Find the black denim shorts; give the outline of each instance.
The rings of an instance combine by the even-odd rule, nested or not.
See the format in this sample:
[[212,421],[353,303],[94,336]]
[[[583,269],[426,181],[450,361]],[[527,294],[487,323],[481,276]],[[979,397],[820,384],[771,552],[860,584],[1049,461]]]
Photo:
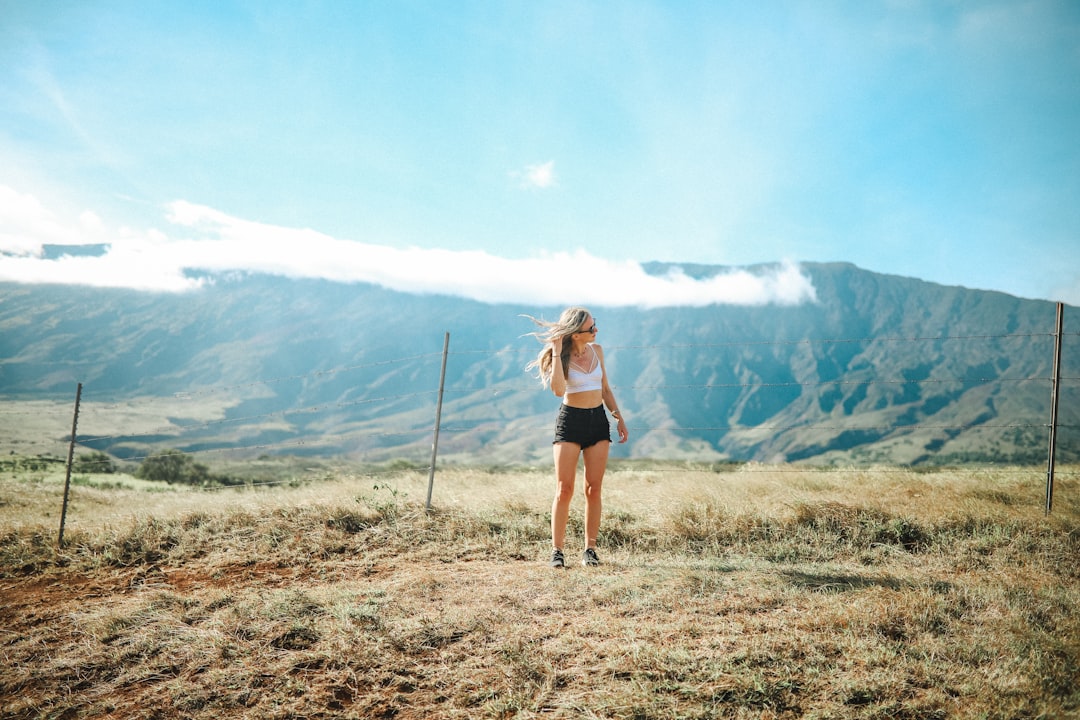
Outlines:
[[586,409],[562,405],[556,420],[554,443],[566,442],[578,444],[583,450],[602,441],[610,442],[610,425],[603,405]]

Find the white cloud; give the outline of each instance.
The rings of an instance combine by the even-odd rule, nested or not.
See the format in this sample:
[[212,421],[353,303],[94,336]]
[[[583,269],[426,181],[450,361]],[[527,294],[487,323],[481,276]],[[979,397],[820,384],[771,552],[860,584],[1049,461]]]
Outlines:
[[58,219],[32,195],[24,194],[0,184],[0,254],[20,256],[42,256],[45,245],[87,245],[108,242],[105,225],[95,214],[89,211],[82,213],[75,224],[69,225]]
[[512,176],[520,178],[522,187],[527,188],[545,189],[553,187],[556,183],[555,164],[554,160],[540,164],[527,166],[523,171],[512,173]]
[[57,223],[34,196],[19,193],[10,187],[0,186],[0,253],[19,255],[41,255],[44,244],[57,242],[66,235],[64,228]]
[[[0,199],[14,197],[12,212],[0,212],[0,280],[30,283],[56,283],[176,291],[196,289],[203,281],[191,275],[244,271],[298,278],[319,278],[340,282],[367,282],[403,292],[449,294],[486,302],[552,305],[583,303],[595,306],[673,306],[793,304],[816,300],[813,286],[797,265],[788,262],[759,273],[736,269],[707,279],[694,279],[677,270],[663,276],[649,275],[637,261],[607,261],[582,251],[511,260],[483,252],[391,247],[338,239],[309,229],[286,228],[235,218],[211,208],[182,201],[171,203],[165,218],[174,225],[175,237],[157,230],[138,232],[119,230],[110,235],[96,215],[86,212],[68,229],[58,223],[31,196],[0,192]],[[76,244],[101,241],[102,235],[109,235],[108,249],[101,255],[45,259],[40,251],[44,243]]]
[[101,219],[94,213],[90,211],[85,211],[79,215],[79,224],[87,233],[98,234],[105,232],[105,226]]

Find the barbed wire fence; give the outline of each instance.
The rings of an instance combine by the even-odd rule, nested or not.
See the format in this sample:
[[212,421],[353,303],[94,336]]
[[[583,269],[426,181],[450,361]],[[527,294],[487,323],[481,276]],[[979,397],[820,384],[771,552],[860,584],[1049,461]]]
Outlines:
[[[76,445],[91,450],[97,445],[142,439],[160,441],[167,434],[180,445],[184,433],[253,423],[260,421],[418,399],[430,400],[438,394],[439,388],[434,386],[430,389],[348,401],[330,402],[270,411],[263,413],[187,423],[174,422],[145,430],[104,435],[84,434],[76,436]],[[870,380],[835,380],[800,382],[768,382],[626,385],[612,385],[618,391],[662,390],[762,389],[827,386],[921,385],[944,384],[979,385],[989,383],[1051,383],[1051,376],[1007,377],[955,377],[922,379],[886,378]],[[975,424],[929,424],[925,423],[841,425],[827,423],[759,424],[752,429],[780,431],[798,428],[833,430],[901,430],[924,429],[955,430],[971,429]],[[398,364],[419,359],[438,359],[441,354],[432,354],[406,357],[376,363],[234,385],[215,386],[177,394],[182,399],[227,392],[234,389],[330,375],[355,369]],[[334,445],[335,437],[298,438],[276,442],[233,443],[223,447],[190,450],[181,452],[194,456]],[[659,429],[675,432],[725,431],[743,427],[738,425],[723,424],[684,426],[652,426],[635,421],[630,427],[638,434]],[[995,429],[1018,428],[1048,430],[1051,422],[1006,422],[978,423],[978,427]],[[99,417],[123,406],[117,403],[86,404],[85,400],[80,408],[85,420],[87,412]],[[416,428],[411,430],[367,433],[369,437],[427,436],[431,428]],[[538,385],[502,383],[496,392],[503,396],[512,392],[538,393]],[[440,426],[443,433],[466,432],[475,428],[480,421],[469,422],[458,418],[457,424]],[[449,357],[463,356],[519,354],[509,350],[487,351],[449,351]],[[1032,338],[1038,335],[956,336],[948,339],[1013,338]],[[475,386],[445,388],[446,393],[467,394],[488,389]],[[122,457],[125,462],[137,462],[147,459],[148,455],[128,454]],[[7,416],[36,414],[36,410],[4,411]],[[610,346],[609,351],[646,348],[651,346]],[[1062,383],[1075,383],[1080,377],[1060,377]],[[549,426],[531,425],[528,429],[545,432]],[[941,337],[906,339],[910,341],[946,339]],[[861,342],[866,340],[827,340],[822,342]],[[706,348],[710,345],[691,345],[687,348]],[[1077,427],[1065,423],[1066,428]]]
[[[91,458],[80,463],[81,472],[92,472],[95,463],[112,463],[111,457],[94,461],[93,454],[105,451],[128,465],[144,462],[164,449],[190,459],[284,455],[341,455],[360,461],[386,462],[404,453],[418,459],[430,452],[429,463],[406,461],[411,468],[430,472],[428,506],[438,458],[439,438],[464,439],[454,451],[477,465],[491,464],[491,453],[485,454],[483,436],[504,436],[508,426],[521,439],[517,446],[543,448],[551,430],[552,405],[518,418],[500,416],[499,405],[521,407],[515,395],[527,392],[538,399],[530,404],[538,408],[551,395],[523,371],[536,347],[450,350],[450,333],[445,334],[442,352],[423,353],[303,373],[184,390],[156,401],[172,406],[155,408],[144,398],[136,408],[130,400],[93,400],[92,388],[85,399],[81,382],[77,389],[72,433],[61,441],[67,445],[67,485],[70,481],[76,447],[91,451]],[[629,427],[633,439],[657,433],[681,437],[740,432],[781,433],[794,430],[840,432],[856,438],[925,430],[957,434],[974,428],[1025,433],[1030,438],[1047,437],[1047,513],[1051,509],[1053,476],[1076,477],[1080,472],[1054,469],[1055,445],[1059,430],[1073,431],[1079,426],[1059,421],[1056,405],[1062,389],[1076,389],[1080,377],[1061,373],[1060,353],[1063,339],[1080,337],[1080,333],[1064,333],[1060,323],[1054,332],[808,339],[665,345],[668,349],[703,351],[776,346],[812,346],[899,343],[1053,340],[1055,356],[1051,375],[993,376],[967,373],[942,377],[870,377],[862,379],[680,383],[611,383],[626,410],[626,395],[678,391],[694,398],[713,391],[788,392],[828,386],[865,390],[874,386],[898,387],[932,385],[975,387],[992,383],[1007,385],[1036,384],[1052,399],[1046,417],[979,418],[967,423],[860,422],[857,413],[815,421],[765,422],[749,427],[729,422],[681,425],[666,417],[654,424],[631,415]],[[249,398],[281,384],[347,379],[350,373],[367,374],[405,368],[411,378],[432,378],[429,388],[227,415],[239,398]],[[494,383],[471,381],[461,367],[475,364],[519,368],[517,375],[497,377]],[[265,426],[288,426],[290,418],[330,416],[320,427],[332,426],[335,418],[349,424],[348,430],[320,430],[317,423],[303,433],[283,427],[267,432]],[[182,420],[182,405],[217,399],[220,417]],[[31,417],[60,402],[56,401],[1,411],[9,418]],[[608,354],[656,350],[652,345],[610,345]],[[142,428],[95,434],[93,428],[135,424]],[[457,363],[455,384],[445,387],[447,361]],[[383,418],[405,415],[405,426],[391,427]],[[293,480],[248,481],[244,486],[286,484]],[[142,417],[169,418],[163,423],[141,426]],[[243,439],[258,427],[260,440]],[[475,410],[479,398],[489,404],[483,411]],[[776,472],[778,468],[763,464],[760,469]],[[229,484],[217,484],[206,489],[226,488]],[[444,411],[444,396],[451,397]]]

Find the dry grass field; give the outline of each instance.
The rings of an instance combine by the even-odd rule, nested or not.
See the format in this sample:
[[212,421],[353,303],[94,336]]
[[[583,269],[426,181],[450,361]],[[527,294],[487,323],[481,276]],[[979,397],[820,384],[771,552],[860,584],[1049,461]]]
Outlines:
[[[219,491],[162,487],[118,475],[76,477],[62,549],[56,546],[64,470],[4,471],[0,481],[0,712],[3,718],[1061,718],[1080,716],[1080,486],[1077,467],[1060,468],[1053,514],[1043,515],[1044,473],[1035,468],[951,469],[923,472],[891,468],[710,467],[631,463],[614,465],[606,481],[600,568],[547,568],[550,471],[440,468],[429,513],[424,510],[428,473],[321,466],[280,485]],[[573,513],[571,557],[580,552],[580,497]]]

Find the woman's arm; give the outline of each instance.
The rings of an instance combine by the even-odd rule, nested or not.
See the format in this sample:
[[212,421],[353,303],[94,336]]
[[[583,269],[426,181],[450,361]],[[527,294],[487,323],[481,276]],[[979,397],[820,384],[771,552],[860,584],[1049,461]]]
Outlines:
[[628,430],[624,418],[609,384],[604,360],[603,349],[598,345],[594,345],[599,357],[602,370],[602,393],[603,401],[608,409],[617,420],[617,430],[619,437],[619,443],[625,443],[628,439]]
[[564,396],[566,389],[566,377],[562,366],[561,355],[563,338],[559,337],[552,340],[552,351],[553,355],[551,368],[552,372],[550,380],[550,386],[555,396],[560,397]]

